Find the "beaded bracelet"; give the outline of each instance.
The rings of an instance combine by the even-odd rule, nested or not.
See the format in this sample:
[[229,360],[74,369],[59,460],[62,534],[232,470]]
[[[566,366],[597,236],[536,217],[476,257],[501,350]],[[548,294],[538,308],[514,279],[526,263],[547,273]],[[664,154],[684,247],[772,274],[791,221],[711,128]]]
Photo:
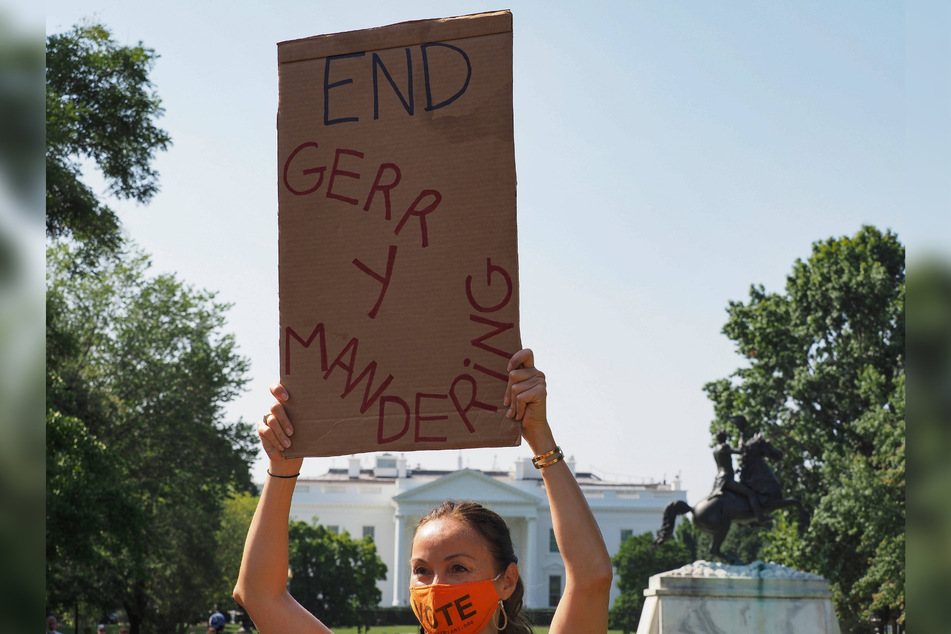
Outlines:
[[267,474],[272,477],[284,479],[291,479],[300,476],[300,471],[296,474],[290,475],[280,475],[271,473],[268,468],[267,473]]
[[563,452],[558,445],[554,449],[547,453],[538,455],[532,458],[532,463],[535,468],[540,470],[557,463],[563,460],[565,456]]

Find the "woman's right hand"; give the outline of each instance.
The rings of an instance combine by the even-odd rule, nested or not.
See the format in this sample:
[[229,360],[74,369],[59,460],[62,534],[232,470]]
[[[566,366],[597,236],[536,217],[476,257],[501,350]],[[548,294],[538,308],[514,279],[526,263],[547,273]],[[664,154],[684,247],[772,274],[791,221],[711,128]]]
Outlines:
[[276,383],[271,386],[270,390],[276,401],[271,407],[270,411],[258,425],[258,434],[263,447],[271,462],[272,472],[282,476],[287,474],[277,472],[283,467],[294,467],[298,470],[302,460],[301,458],[292,459],[283,457],[283,451],[291,446],[291,438],[294,432],[293,425],[288,417],[283,404],[289,400],[289,394],[282,384]]

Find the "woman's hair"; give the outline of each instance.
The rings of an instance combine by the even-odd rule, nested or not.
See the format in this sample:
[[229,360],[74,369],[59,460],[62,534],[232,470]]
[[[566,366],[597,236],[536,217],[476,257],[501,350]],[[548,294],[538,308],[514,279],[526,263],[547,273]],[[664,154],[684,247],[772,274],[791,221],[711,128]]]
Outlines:
[[[503,572],[511,564],[518,564],[518,558],[515,553],[509,529],[504,520],[495,512],[477,503],[468,501],[457,502],[449,500],[439,505],[422,518],[417,525],[417,530],[428,522],[439,519],[455,519],[477,530],[484,539],[497,565],[497,574]],[[510,597],[503,602],[508,621],[507,626],[500,631],[506,634],[531,634],[532,628],[522,611],[524,594],[524,586],[520,575],[515,588]],[[420,633],[425,632],[421,626]]]

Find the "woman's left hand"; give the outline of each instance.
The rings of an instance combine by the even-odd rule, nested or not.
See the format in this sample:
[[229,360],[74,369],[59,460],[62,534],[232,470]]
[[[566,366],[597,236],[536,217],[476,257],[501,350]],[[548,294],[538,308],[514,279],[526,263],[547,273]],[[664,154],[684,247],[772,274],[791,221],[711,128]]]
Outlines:
[[508,364],[509,377],[503,405],[508,407],[507,417],[521,421],[523,437],[534,447],[537,441],[544,441],[545,436],[550,437],[551,433],[548,425],[546,409],[547,389],[544,374],[534,366],[534,355],[532,349],[523,349],[513,355]]

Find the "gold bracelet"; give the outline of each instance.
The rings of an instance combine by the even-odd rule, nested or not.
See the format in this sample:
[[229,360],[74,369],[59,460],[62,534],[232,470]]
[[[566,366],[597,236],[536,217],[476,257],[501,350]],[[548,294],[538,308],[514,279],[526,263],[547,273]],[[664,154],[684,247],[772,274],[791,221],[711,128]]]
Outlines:
[[536,465],[536,468],[540,470],[555,464],[565,459],[563,454],[560,454],[548,462]]
[[564,454],[560,447],[556,446],[554,449],[544,454],[536,455],[532,460],[533,466],[537,469],[542,469],[557,463],[564,459]]

